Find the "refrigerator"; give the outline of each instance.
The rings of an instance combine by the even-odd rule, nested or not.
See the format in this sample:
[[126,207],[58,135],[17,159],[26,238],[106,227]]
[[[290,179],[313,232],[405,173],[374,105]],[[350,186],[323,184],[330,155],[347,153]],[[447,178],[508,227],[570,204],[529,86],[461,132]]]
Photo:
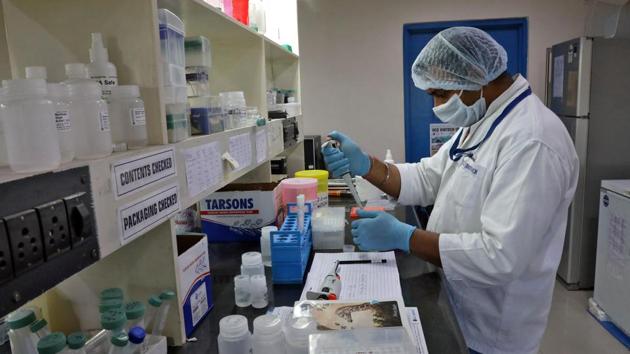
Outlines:
[[545,94],[548,107],[560,117],[572,138],[579,158],[580,169],[577,188],[573,202],[570,207],[563,252],[557,275],[569,289],[593,288],[594,283],[600,182],[605,179],[630,179],[630,78],[630,40],[581,37],[554,45],[547,52],[547,85]]
[[611,321],[621,329],[626,335],[630,335],[630,196],[630,180],[604,180],[601,185],[599,209],[599,220],[597,250],[594,298],[596,303],[605,311]]

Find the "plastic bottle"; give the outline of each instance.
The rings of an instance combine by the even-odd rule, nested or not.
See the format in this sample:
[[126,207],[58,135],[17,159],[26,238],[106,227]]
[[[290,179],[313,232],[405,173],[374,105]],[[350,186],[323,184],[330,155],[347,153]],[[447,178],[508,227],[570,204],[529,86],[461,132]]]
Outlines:
[[[63,333],[59,332],[55,332],[48,335],[38,341],[37,346],[37,352],[40,354],[55,354],[65,352],[66,344],[66,337]],[[19,352],[14,352],[15,354],[22,354]]]
[[58,134],[61,157],[61,162],[65,163],[73,160],[75,156],[74,141],[74,137],[72,129],[72,121],[69,113],[70,109],[70,105],[68,101],[68,90],[61,84],[54,84],[47,84],[48,94],[54,105],[54,117],[56,129]]
[[141,327],[137,326],[130,329],[128,333],[129,343],[128,354],[141,354],[146,335],[145,330]]
[[40,339],[50,334],[50,330],[49,330],[47,321],[44,318],[37,320],[30,325],[30,327],[31,333]]
[[248,275],[238,275],[234,277],[234,286],[235,302],[236,306],[241,307],[247,307],[251,305],[251,301],[250,278]]
[[125,312],[121,309],[116,309],[112,310],[109,310],[101,314],[101,325],[103,329],[107,330],[110,338],[112,338],[120,334],[124,328],[126,321],[126,317]]
[[111,122],[111,129],[112,139],[117,151],[125,151],[127,148],[132,149],[144,147],[148,144],[148,138],[146,126],[146,119],[144,103],[140,97],[140,92],[138,86],[134,85],[121,85],[123,86],[112,87],[108,106]]
[[286,350],[287,354],[309,354],[309,335],[315,333],[316,329],[316,322],[310,318],[304,317],[290,319],[285,328],[286,344]]
[[124,297],[124,293],[122,289],[120,288],[106,288],[100,292],[100,297],[101,301],[105,300],[114,299],[119,299],[122,301]]
[[87,65],[88,73],[90,78],[96,81],[101,85],[102,91],[102,98],[107,100],[111,94],[111,89],[118,85],[117,71],[115,65],[108,61],[108,50],[104,46],[101,33],[91,33],[91,47],[89,50],[90,64]]
[[253,322],[254,331],[253,338],[253,354],[286,354],[286,343],[285,336],[282,329],[282,319],[276,315],[268,314],[256,317]]
[[142,302],[138,301],[133,301],[125,304],[125,310],[127,321],[127,328],[140,327],[145,328],[145,323],[144,319],[145,311],[145,306]]
[[68,348],[67,353],[70,354],[86,354],[85,346],[87,339],[86,335],[82,332],[74,332],[67,336],[67,344]]
[[271,252],[271,231],[276,231],[279,229],[275,226],[266,226],[261,229],[261,237],[260,241],[261,245],[261,250],[263,265],[268,267],[272,267]]
[[6,141],[7,155],[9,164],[14,172],[34,172],[50,170],[59,167],[61,160],[58,137],[54,121],[54,105],[47,95],[46,81],[42,79],[19,79],[6,81],[7,94],[6,99],[6,109],[2,123]]
[[101,97],[101,88],[99,84],[89,79],[85,65],[80,63],[72,63],[65,66],[66,74],[68,78],[64,83],[68,89],[70,109],[70,116],[76,118],[72,120],[75,146],[75,154],[77,159],[92,159],[101,158],[110,155],[113,149],[109,117],[107,104]]
[[217,339],[218,343],[219,354],[242,354],[251,353],[252,349],[252,342],[251,333],[249,332],[247,319],[241,315],[231,315],[223,318],[219,321],[219,325],[220,333]]
[[30,66],[25,68],[25,77],[28,79],[40,79],[47,80],[47,71],[46,67],[40,66]]
[[390,149],[387,149],[386,152],[385,158],[384,162],[391,164],[394,164],[395,162],[393,158],[393,157],[392,153]]
[[262,0],[249,0],[249,27],[258,32],[259,33],[264,34],[266,31],[266,18],[264,6]]
[[261,253],[257,252],[247,252],[242,254],[241,259],[242,262],[241,267],[241,274],[251,276],[258,274],[264,275],[264,269],[262,257]]
[[123,303],[122,299],[113,298],[111,299],[106,299],[101,301],[99,305],[99,311],[101,314],[111,310],[122,310],[124,306]]
[[7,319],[9,329],[9,338],[11,350],[12,353],[29,354],[33,354],[37,353],[35,340],[30,330],[30,326],[36,319],[35,313],[29,309],[20,309],[10,314]]
[[151,334],[155,336],[162,335],[163,330],[165,326],[172,300],[175,299],[176,295],[174,291],[167,290],[160,293],[160,299],[162,300],[162,304],[159,309],[154,320],[154,322]]
[[252,307],[259,309],[264,308],[268,306],[268,293],[266,279],[265,275],[256,274],[250,277],[250,285],[251,301]]
[[128,354],[128,341],[129,343],[128,337],[125,333],[121,332],[111,337],[111,346],[109,350],[108,354]]
[[159,309],[162,304],[162,300],[160,299],[159,295],[151,295],[148,300],[148,306],[146,307],[146,311],[144,319],[145,324],[145,328],[151,328],[152,324]]

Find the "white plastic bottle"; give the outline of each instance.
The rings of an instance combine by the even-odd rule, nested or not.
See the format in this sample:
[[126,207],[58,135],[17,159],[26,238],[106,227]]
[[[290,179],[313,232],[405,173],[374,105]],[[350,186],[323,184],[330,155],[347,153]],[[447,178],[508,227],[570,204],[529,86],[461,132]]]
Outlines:
[[247,252],[242,254],[241,259],[242,262],[241,267],[241,274],[251,276],[258,274],[265,274],[264,270],[263,261],[261,253],[257,252]]
[[82,332],[75,332],[67,335],[67,345],[68,347],[67,354],[87,354],[86,350],[85,345],[87,341],[86,335]]
[[140,97],[140,92],[138,86],[134,85],[121,85],[123,86],[112,87],[109,99],[109,110],[111,122],[112,139],[117,151],[144,147],[148,144],[148,139],[146,125],[146,118],[144,104]]
[[253,322],[254,331],[253,338],[253,354],[267,354],[271,353],[278,354],[286,354],[286,342],[282,327],[282,319],[276,315],[271,314],[267,314],[256,317]]
[[302,317],[294,318],[289,320],[285,327],[286,345],[286,354],[309,354],[309,335],[316,332],[316,322],[310,318]]
[[241,307],[247,307],[251,305],[251,286],[250,279],[249,275],[238,275],[234,277],[234,286],[235,302],[236,306]]
[[58,135],[62,163],[68,162],[73,160],[75,156],[74,141],[74,136],[72,130],[72,123],[70,115],[70,106],[67,88],[61,84],[52,83],[47,85],[49,97],[53,102],[55,108],[54,113],[55,124]]
[[[65,354],[69,352],[66,349],[66,336],[61,332],[54,332],[44,337],[38,341],[37,346],[37,352],[40,354],[58,354],[62,353]],[[19,352],[14,352],[17,354],[22,354]]]
[[261,240],[260,238],[262,259],[264,266],[270,267],[272,266],[271,253],[271,231],[276,231],[279,229],[275,226],[266,226],[261,229]]
[[123,332],[121,332],[116,335],[111,336],[111,346],[109,350],[108,354],[128,354],[128,336]]
[[111,94],[111,88],[118,85],[117,71],[115,65],[108,61],[108,51],[106,47],[104,47],[101,33],[91,33],[91,47],[89,50],[90,64],[87,65],[89,76],[92,79],[97,81],[102,86],[102,97],[107,100]]
[[69,100],[70,116],[74,117],[72,121],[75,146],[75,154],[77,159],[92,159],[101,158],[110,155],[113,149],[109,117],[107,104],[101,97],[101,88],[98,83],[88,79],[87,70],[84,64],[78,63],[66,64],[65,68],[68,80],[64,82],[68,90]]
[[11,351],[12,353],[29,354],[37,354],[36,344],[34,340],[35,338],[31,333],[30,326],[36,319],[35,313],[31,310],[26,309],[22,309],[14,312],[8,316],[7,321],[9,328],[9,336]]
[[265,275],[258,274],[251,276],[250,281],[250,285],[251,301],[252,307],[259,309],[264,308],[268,306],[268,293],[266,279]]
[[58,137],[54,122],[54,106],[52,102],[47,96],[46,82],[42,79],[18,79],[6,81],[7,92],[6,101],[6,113],[2,122],[6,142],[8,161],[12,170],[25,173],[50,170],[58,167],[61,160]]
[[218,343],[219,354],[244,354],[251,353],[252,349],[252,343],[251,334],[249,331],[247,319],[241,315],[231,315],[223,318],[219,321],[219,325],[220,333],[217,339]]

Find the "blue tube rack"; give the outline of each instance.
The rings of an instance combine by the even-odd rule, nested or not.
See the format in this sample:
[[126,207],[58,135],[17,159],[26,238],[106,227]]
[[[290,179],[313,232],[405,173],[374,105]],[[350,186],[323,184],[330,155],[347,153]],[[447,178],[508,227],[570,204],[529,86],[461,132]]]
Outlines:
[[271,241],[272,277],[273,284],[302,284],[304,275],[309,258],[312,246],[312,231],[311,227],[312,205],[309,203],[305,203],[306,209],[304,216],[304,227],[301,233],[298,228],[298,216],[296,203],[287,203],[288,213],[281,228],[277,231],[272,231],[270,235]]

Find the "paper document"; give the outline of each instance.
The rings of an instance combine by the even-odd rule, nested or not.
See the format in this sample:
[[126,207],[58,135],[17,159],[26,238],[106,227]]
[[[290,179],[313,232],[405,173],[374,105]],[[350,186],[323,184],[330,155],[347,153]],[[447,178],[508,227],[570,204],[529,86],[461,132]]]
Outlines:
[[[317,291],[322,281],[331,270],[337,260],[371,260],[378,261],[378,263],[342,265],[337,269],[341,279],[341,293],[338,299],[343,301],[364,300],[402,300],[402,294],[399,276],[394,251],[388,252],[358,252],[336,253],[316,253],[302,293],[301,300],[306,300],[306,292],[311,291]],[[386,260],[385,264],[380,262]]]
[[257,163],[261,163],[267,159],[267,147],[268,143],[267,140],[267,135],[266,128],[265,130],[264,128],[259,131],[256,132],[256,157]]
[[419,315],[418,308],[416,307],[406,307],[407,312],[409,328],[412,341],[416,347],[416,354],[428,354],[428,352]]
[[252,145],[250,135],[250,133],[246,133],[235,136],[229,138],[228,147],[229,154],[238,162],[239,166],[238,171],[249,166],[252,164]]
[[218,142],[213,142],[208,144],[186,149],[182,151],[185,160],[187,187],[189,197],[193,197],[207,189],[219,184],[223,181],[223,166]]

